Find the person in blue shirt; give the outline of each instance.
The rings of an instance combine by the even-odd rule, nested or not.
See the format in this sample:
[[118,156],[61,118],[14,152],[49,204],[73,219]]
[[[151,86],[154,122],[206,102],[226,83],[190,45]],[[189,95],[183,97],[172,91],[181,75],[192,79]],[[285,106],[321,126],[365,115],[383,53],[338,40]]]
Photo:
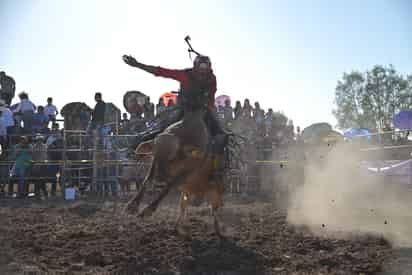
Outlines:
[[42,106],[38,106],[37,111],[33,116],[32,126],[35,133],[46,133],[48,128],[47,128],[49,121],[49,116],[47,116],[44,112],[44,107]]

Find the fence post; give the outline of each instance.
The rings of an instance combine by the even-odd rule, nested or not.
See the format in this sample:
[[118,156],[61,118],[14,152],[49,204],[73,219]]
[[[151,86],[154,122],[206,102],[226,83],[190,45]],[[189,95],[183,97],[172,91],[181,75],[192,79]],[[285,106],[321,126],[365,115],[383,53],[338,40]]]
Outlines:
[[97,190],[97,171],[98,167],[97,162],[97,143],[98,143],[96,131],[94,131],[92,132],[93,144],[93,171],[92,184],[91,188],[92,192],[96,192]]

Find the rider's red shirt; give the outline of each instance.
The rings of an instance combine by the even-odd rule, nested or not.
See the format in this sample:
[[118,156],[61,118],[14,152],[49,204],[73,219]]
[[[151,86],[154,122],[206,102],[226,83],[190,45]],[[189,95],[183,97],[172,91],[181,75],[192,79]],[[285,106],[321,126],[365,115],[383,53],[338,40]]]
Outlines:
[[[189,77],[186,70],[178,70],[162,68],[163,67],[157,67],[157,69],[154,74],[154,75],[167,78],[173,79],[181,83],[183,89],[189,89],[190,82]],[[212,71],[212,85],[211,92],[209,96],[209,106],[211,109],[214,105],[215,98],[215,94],[217,89],[216,82],[216,76],[215,76]]]

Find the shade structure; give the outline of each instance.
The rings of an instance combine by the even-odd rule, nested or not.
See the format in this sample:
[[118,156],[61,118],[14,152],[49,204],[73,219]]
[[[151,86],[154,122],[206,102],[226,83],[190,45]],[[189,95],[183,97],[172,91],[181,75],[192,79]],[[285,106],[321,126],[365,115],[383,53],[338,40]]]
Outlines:
[[144,105],[146,104],[148,100],[148,96],[141,92],[137,91],[127,91],[123,97],[123,105],[127,112],[132,113],[140,114],[143,113],[144,109]]
[[229,100],[230,103],[231,101],[231,100],[230,96],[226,95],[221,95],[217,97],[216,96],[215,102],[215,106],[218,107],[220,106],[221,107],[225,106],[225,101],[228,100]]
[[305,140],[309,140],[315,138],[319,138],[321,135],[330,133],[332,130],[332,126],[328,123],[322,122],[320,123],[316,123],[312,124],[304,129],[302,132],[302,138]]
[[168,106],[170,100],[172,100],[174,104],[177,104],[177,93],[171,92],[167,92],[163,94],[162,94],[159,99],[162,99],[165,106]]
[[362,128],[350,128],[345,131],[344,132],[344,137],[352,139],[353,138],[359,136],[363,136],[370,140],[371,136],[371,132],[368,129]]
[[331,131],[330,133],[326,134],[322,137],[322,141],[325,142],[338,142],[343,141],[343,135],[336,131]]
[[412,110],[404,110],[395,115],[393,119],[393,123],[395,127],[396,128],[404,130],[407,130],[412,129]]

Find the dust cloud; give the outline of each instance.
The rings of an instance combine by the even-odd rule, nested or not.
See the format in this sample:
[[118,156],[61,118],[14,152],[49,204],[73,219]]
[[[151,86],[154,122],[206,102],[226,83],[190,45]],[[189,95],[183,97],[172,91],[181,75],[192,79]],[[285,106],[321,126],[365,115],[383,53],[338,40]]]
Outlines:
[[366,168],[360,165],[361,156],[359,150],[348,144],[340,144],[335,146],[322,156],[309,156],[310,160],[305,166],[305,175],[304,184],[297,189],[291,196],[288,211],[288,220],[291,224],[308,226],[314,233],[319,235],[346,236],[354,234],[371,234],[381,236],[390,241],[394,246],[403,247],[412,247],[412,189],[408,190],[408,186],[400,184],[394,180],[371,174]]

